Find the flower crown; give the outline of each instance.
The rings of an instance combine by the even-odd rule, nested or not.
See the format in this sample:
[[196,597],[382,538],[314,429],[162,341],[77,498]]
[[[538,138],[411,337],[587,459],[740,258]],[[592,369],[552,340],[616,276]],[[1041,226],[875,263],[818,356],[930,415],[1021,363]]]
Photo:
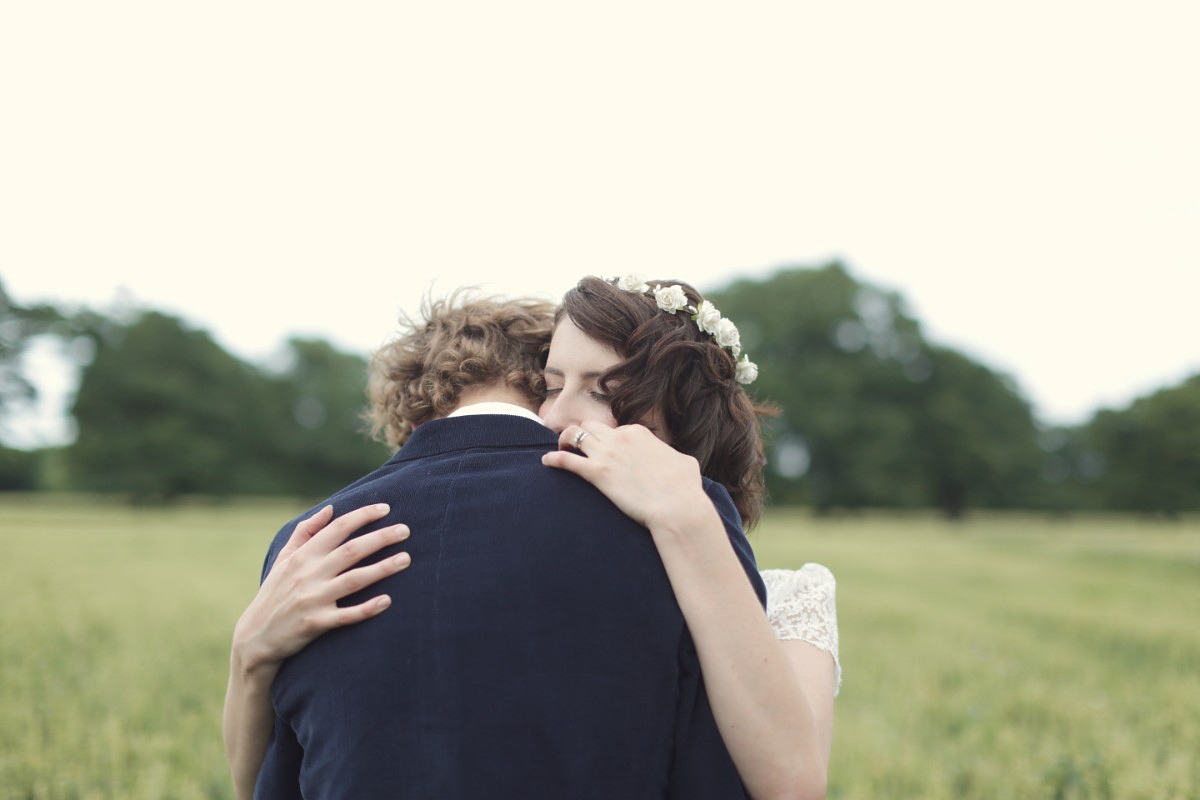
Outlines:
[[740,334],[733,322],[723,316],[710,301],[701,301],[698,306],[689,306],[687,296],[681,285],[675,284],[670,286],[656,285],[652,287],[638,275],[627,275],[615,280],[617,287],[625,291],[640,294],[652,292],[658,308],[670,314],[684,311],[695,321],[700,331],[708,335],[723,349],[730,353],[736,362],[735,379],[742,384],[751,384],[758,376],[758,366],[749,360],[748,355],[741,352]]

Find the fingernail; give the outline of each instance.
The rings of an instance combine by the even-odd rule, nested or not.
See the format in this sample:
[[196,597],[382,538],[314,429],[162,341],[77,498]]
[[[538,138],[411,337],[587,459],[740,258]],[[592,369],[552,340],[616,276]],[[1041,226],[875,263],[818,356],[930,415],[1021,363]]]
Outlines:
[[395,566],[400,567],[406,566],[411,561],[411,557],[406,553],[400,553],[392,559]]
[[400,540],[407,539],[411,532],[409,528],[406,525],[400,524],[395,527],[397,539]]
[[376,602],[377,607],[382,609],[386,608],[391,605],[391,600],[389,596],[385,595],[378,598]]
[[380,503],[376,505],[376,510],[381,513],[387,513],[390,509],[389,505],[385,503]]

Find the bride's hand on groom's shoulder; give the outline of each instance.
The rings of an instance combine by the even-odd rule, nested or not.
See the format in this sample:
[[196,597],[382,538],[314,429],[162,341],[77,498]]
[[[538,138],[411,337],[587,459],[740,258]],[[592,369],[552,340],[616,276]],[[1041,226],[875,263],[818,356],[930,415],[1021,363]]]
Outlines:
[[348,540],[350,534],[388,514],[387,504],[377,504],[360,508],[333,519],[332,506],[326,506],[298,524],[254,598],[236,624],[233,641],[233,658],[243,672],[274,671],[280,663],[326,631],[368,619],[384,611],[392,602],[385,593],[357,605],[338,607],[337,601],[409,566],[410,556],[404,552],[369,565],[351,569],[356,563],[388,546],[404,541],[410,533],[405,525],[393,525]]
[[579,425],[569,425],[559,436],[560,450],[544,454],[542,460],[545,465],[570,471],[588,480],[627,515],[647,528],[653,529],[683,514],[695,503],[711,504],[704,493],[698,461],[693,457],[675,450],[643,425],[638,424],[609,427],[600,422],[586,421]]

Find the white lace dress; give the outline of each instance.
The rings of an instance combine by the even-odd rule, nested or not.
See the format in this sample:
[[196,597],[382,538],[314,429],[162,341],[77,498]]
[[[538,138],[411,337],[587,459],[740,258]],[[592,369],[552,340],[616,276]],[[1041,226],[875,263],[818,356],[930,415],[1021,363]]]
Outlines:
[[797,570],[771,569],[761,571],[767,592],[767,614],[773,628],[781,640],[803,640],[828,653],[833,657],[836,670],[835,695],[840,691],[842,672],[838,654],[838,634],[835,599],[836,582],[831,572],[821,564],[807,563]]

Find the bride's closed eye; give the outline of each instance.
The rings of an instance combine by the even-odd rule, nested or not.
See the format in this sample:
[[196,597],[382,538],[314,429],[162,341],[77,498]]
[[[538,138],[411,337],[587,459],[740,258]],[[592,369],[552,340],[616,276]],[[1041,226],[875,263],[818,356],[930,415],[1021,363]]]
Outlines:
[[[596,387],[584,390],[584,393],[591,399],[596,402],[606,405],[611,404],[611,396]],[[545,386],[542,392],[542,396],[543,400],[555,397],[563,392],[564,387],[560,386]]]

